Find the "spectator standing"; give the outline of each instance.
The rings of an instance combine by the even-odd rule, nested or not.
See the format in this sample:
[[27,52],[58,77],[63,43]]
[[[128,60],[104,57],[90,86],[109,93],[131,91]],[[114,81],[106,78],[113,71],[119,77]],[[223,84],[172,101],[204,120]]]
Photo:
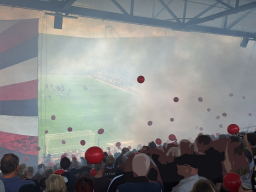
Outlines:
[[97,173],[96,174],[92,179],[93,180],[94,192],[107,192],[109,185],[111,181],[110,179],[102,175],[104,175],[105,167],[105,163],[103,161],[99,162],[101,163],[95,164],[95,169]]
[[68,182],[66,183],[67,187],[67,191],[69,192],[73,192],[75,187],[76,181],[77,180],[75,176],[69,173],[68,170],[71,164],[71,162],[67,157],[63,157],[61,160],[60,165],[61,169],[62,169],[66,171],[60,175],[63,176],[67,178]]
[[76,184],[75,188],[75,192],[93,192],[93,183],[92,179],[88,177],[83,176],[79,178]]
[[[46,192],[66,192],[67,190],[64,178],[62,176],[55,174],[53,174],[49,176],[46,180]],[[71,191],[73,192],[75,190]]]
[[19,166],[19,159],[17,155],[10,153],[12,154],[5,154],[1,160],[1,171],[2,169],[3,178],[2,180],[4,184],[6,192],[19,192],[20,187],[27,184],[31,184],[35,185],[36,184],[32,181],[28,180],[22,180],[19,176],[18,178]]
[[25,180],[27,177],[27,169],[26,164],[23,163],[19,165],[19,169],[18,176],[23,180]]
[[121,158],[122,158],[122,157],[125,153],[129,151],[129,149],[127,148],[123,148],[122,151],[121,155],[118,157],[117,157],[114,165],[115,167],[118,166],[118,159]]
[[112,179],[117,176],[118,168],[113,166],[113,165],[115,161],[114,157],[111,155],[109,155],[108,157],[107,155],[106,162],[104,176],[110,179]]
[[33,177],[34,173],[34,168],[32,166],[28,166],[30,167],[27,167],[27,178],[30,179]]
[[203,177],[199,177],[198,172],[198,162],[195,155],[192,155],[186,154],[182,156],[176,158],[175,160],[176,164],[177,162],[178,174],[184,177],[185,178],[181,180],[177,186],[173,187],[172,192],[190,192],[192,189],[195,183],[200,180],[205,180],[207,179]]

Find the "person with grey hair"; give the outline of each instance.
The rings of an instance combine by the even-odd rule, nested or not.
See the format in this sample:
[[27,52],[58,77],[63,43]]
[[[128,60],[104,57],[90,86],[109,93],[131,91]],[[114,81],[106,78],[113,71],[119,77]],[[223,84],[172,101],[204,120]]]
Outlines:
[[111,180],[108,178],[104,176],[103,176],[105,169],[105,165],[104,161],[102,161],[99,163],[94,165],[94,169],[96,170],[96,175],[92,178],[93,182],[94,192],[107,192],[109,184],[110,184]]
[[[122,175],[119,175],[114,178],[113,179],[110,184],[108,188],[108,192],[116,192],[119,186],[126,183],[125,182],[124,174],[120,174]],[[122,162],[125,170],[126,166],[126,162],[130,155],[131,156],[135,154],[133,151],[129,151],[125,153],[122,157]]]
[[23,163],[19,165],[19,169],[18,176],[22,179],[26,178],[27,176],[27,169],[26,164]]

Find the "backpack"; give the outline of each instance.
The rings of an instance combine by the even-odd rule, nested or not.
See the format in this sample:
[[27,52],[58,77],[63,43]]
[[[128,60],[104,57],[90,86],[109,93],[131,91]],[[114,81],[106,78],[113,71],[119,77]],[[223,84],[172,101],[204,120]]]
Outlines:
[[2,180],[0,180],[0,192],[5,192],[5,188],[4,184]]

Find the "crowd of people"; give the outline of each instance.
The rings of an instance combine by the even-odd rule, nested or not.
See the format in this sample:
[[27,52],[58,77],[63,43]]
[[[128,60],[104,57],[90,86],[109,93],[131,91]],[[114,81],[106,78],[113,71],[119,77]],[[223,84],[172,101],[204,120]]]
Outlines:
[[254,175],[256,148],[256,133],[244,133],[243,137],[228,135],[221,135],[218,137],[200,134],[193,143],[185,139],[178,142],[157,146],[153,141],[144,146],[138,151],[129,149],[124,147],[119,155],[111,155],[105,151],[103,160],[97,164],[92,164],[84,159],[79,163],[76,157],[62,156],[59,164],[48,166],[42,163],[37,166],[37,170],[25,164],[19,164],[19,158],[14,154],[5,154],[1,160],[1,169],[0,192],[7,192],[94,192],[151,192],[224,192],[228,191],[224,184],[223,179],[226,174],[233,172],[241,176],[249,175],[251,179],[251,190],[247,190],[242,184],[238,191],[254,191]]

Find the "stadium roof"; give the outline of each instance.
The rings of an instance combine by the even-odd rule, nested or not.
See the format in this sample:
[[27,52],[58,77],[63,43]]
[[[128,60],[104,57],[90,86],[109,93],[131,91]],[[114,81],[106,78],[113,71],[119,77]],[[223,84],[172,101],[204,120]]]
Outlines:
[[181,31],[191,31],[214,34],[241,37],[249,39],[256,40],[256,0],[68,0],[64,1],[52,0],[0,0],[0,5],[14,7],[44,11],[55,16],[58,15],[60,17],[75,16],[92,18],[106,20],[158,27]]

